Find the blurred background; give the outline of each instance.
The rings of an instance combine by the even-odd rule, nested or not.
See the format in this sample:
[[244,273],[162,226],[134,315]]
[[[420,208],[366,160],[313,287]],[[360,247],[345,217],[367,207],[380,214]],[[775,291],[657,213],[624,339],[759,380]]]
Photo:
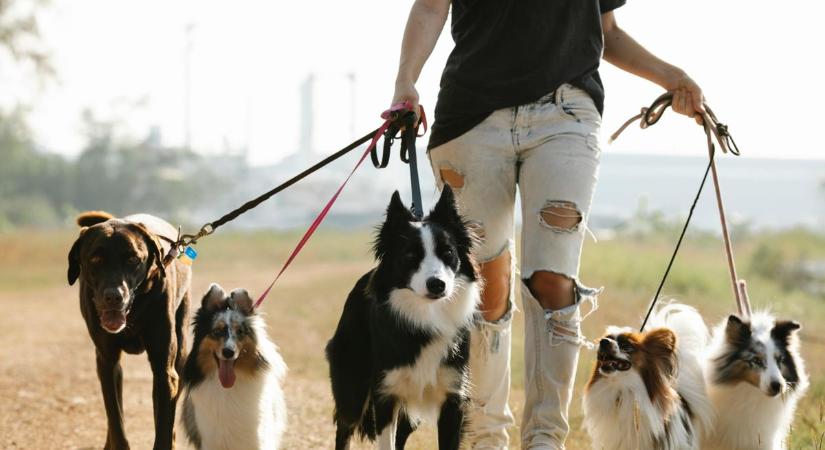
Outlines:
[[[76,309],[76,290],[65,286],[65,255],[75,236],[74,216],[90,208],[120,215],[149,211],[190,232],[281,182],[376,127],[391,98],[402,32],[411,1],[388,0],[288,2],[238,1],[0,0],[0,303],[15,308],[14,319],[0,329],[0,340],[13,339],[34,350],[22,354],[9,346],[0,347],[0,393],[19,400],[11,413],[0,418],[0,448],[87,448],[100,446],[105,432],[93,364],[93,352]],[[701,85],[720,120],[728,124],[743,156],[719,155],[720,174],[741,274],[750,281],[752,302],[804,322],[803,349],[816,379],[792,434],[791,448],[813,448],[822,443],[825,354],[825,149],[822,137],[825,68],[821,61],[823,2],[792,0],[768,7],[758,2],[699,0],[634,0],[616,12],[618,24],[657,55],[685,69]],[[601,309],[585,326],[589,337],[596,337],[606,323],[636,325],[659,279],[706,164],[705,135],[691,121],[670,112],[656,127],[643,131],[633,126],[610,146],[605,137],[660,94],[661,89],[605,64],[601,71],[607,90],[601,174],[589,224],[597,240],[586,244],[581,278],[588,284],[606,286]],[[409,199],[408,169],[395,158],[388,169],[375,170],[367,163],[355,175],[321,229],[265,306],[269,323],[292,371],[286,388],[293,414],[287,448],[325,448],[331,437],[329,391],[321,349],[332,331],[348,288],[371,264],[368,229],[378,223],[392,191],[398,188]],[[243,216],[200,245],[194,287],[197,297],[211,280],[260,291],[304,229],[354,165],[355,152]],[[699,204],[690,234],[664,293],[699,306],[710,323],[732,311],[713,195],[708,189]],[[151,442],[150,378],[144,361],[127,362],[126,383],[141,394],[127,398],[128,427],[137,449]],[[443,66],[452,45],[448,24],[417,85],[423,105],[431,115]],[[521,343],[514,342],[514,410],[520,412]],[[432,176],[421,151],[425,208],[435,201]],[[585,435],[575,426],[571,449],[587,447]],[[585,353],[579,376],[585,378],[592,362]],[[574,404],[574,426],[580,422],[580,409]],[[55,433],[42,433],[46,421]]]

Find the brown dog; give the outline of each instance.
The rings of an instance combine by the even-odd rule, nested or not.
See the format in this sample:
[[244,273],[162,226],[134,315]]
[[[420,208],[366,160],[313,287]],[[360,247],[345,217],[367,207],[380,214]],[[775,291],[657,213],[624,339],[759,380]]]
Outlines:
[[119,220],[103,212],[88,212],[80,215],[76,222],[83,228],[68,255],[68,281],[71,286],[79,278],[80,308],[96,350],[97,375],[100,381],[108,422],[108,430],[105,449],[128,449],[129,445],[125,435],[122,406],[122,372],[120,361],[122,351],[135,355],[146,350],[153,374],[153,395],[155,430],[154,449],[172,449],[174,445],[174,424],[180,374],[184,363],[185,339],[184,327],[188,310],[191,273],[189,266],[176,259],[165,268],[162,260],[177,232],[168,222],[149,215],[134,215]]

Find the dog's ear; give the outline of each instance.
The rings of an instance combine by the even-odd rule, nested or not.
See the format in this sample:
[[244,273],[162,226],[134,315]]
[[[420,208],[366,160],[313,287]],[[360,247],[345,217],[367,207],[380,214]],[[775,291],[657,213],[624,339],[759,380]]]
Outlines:
[[230,307],[235,310],[239,311],[246,315],[251,315],[253,312],[253,301],[246,289],[237,288],[233,290],[230,295]]
[[678,398],[678,392],[672,387],[677,377],[678,365],[676,352],[677,338],[673,331],[667,328],[659,328],[646,333],[640,347],[647,353],[646,364],[642,369],[641,375],[650,396],[663,407]]
[[163,248],[158,237],[154,234],[148,231],[145,225],[141,223],[132,223],[142,236],[149,252],[150,258],[149,265],[147,269],[146,279],[150,278],[153,274],[153,270],[159,274],[161,278],[165,278],[166,274],[163,262],[164,257],[163,252]]
[[459,246],[467,253],[475,246],[479,239],[478,235],[481,231],[480,227],[472,225],[461,216],[457,202],[452,187],[448,184],[444,184],[441,195],[438,201],[428,217],[429,221],[436,223],[449,229],[457,237]]
[[68,268],[67,277],[69,285],[74,285],[80,274],[80,252],[83,245],[86,228],[80,230],[80,234],[73,244],[68,254]]
[[429,220],[442,224],[456,226],[463,226],[463,220],[458,212],[458,208],[453,191],[449,184],[444,184],[439,200],[428,216]]
[[222,309],[226,306],[227,295],[223,288],[218,283],[212,283],[202,300],[201,308],[208,311],[216,311]]
[[730,315],[728,318],[725,329],[726,341],[738,347],[746,346],[750,342],[751,336],[751,329],[749,324],[744,322],[737,315]]
[[408,208],[403,204],[398,191],[394,191],[386,211],[386,217],[384,222],[378,229],[373,246],[373,252],[377,260],[383,259],[389,249],[388,244],[392,239],[410,227],[410,223],[416,220]]
[[771,331],[771,336],[775,339],[781,341],[787,341],[790,336],[794,333],[801,329],[801,325],[797,321],[789,320],[782,320],[780,321],[776,321]]
[[644,338],[643,343],[644,346],[648,352],[662,355],[674,353],[676,349],[677,338],[673,331],[667,328],[657,328],[647,333]]
[[677,368],[676,352],[677,338],[673,331],[667,328],[659,328],[651,331],[646,334],[642,343],[645,350],[652,358],[651,360],[659,367],[658,371],[670,378],[675,377]]
[[400,221],[411,222],[416,220],[407,206],[405,206],[397,189],[392,195],[391,199],[386,212],[387,221]]

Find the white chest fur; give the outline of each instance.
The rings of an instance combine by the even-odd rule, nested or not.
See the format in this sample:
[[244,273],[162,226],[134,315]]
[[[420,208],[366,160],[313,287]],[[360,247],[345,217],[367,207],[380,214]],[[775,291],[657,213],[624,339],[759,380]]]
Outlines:
[[398,397],[404,404],[408,414],[417,418],[435,420],[438,416],[438,409],[448,393],[463,393],[466,384],[457,370],[441,365],[444,360],[454,348],[457,333],[472,322],[473,315],[480,297],[476,283],[467,283],[458,288],[452,298],[436,301],[421,297],[410,290],[397,290],[391,294],[389,304],[394,311],[415,327],[434,333],[435,337],[422,349],[414,364],[394,369],[384,374],[383,385],[384,392]]
[[785,396],[769,397],[752,385],[743,382],[733,386],[719,386],[711,383],[708,390],[711,399],[717,410],[717,421],[714,432],[704,447],[718,450],[727,449],[781,450],[785,448],[783,440],[789,430],[798,396],[795,392]]
[[204,450],[259,449],[278,449],[285,424],[285,407],[281,389],[273,374],[267,373],[254,377],[239,373],[235,385],[229,389],[223,388],[217,378],[217,374],[212,373],[204,381],[190,391],[190,397],[198,430]]

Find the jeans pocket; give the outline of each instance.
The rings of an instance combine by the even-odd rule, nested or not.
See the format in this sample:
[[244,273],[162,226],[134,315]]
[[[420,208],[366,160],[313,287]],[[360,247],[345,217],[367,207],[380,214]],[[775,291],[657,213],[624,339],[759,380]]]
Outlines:
[[593,122],[596,126],[600,125],[601,118],[591,97],[583,90],[567,86],[560,88],[558,103],[559,112],[562,117],[578,122]]

